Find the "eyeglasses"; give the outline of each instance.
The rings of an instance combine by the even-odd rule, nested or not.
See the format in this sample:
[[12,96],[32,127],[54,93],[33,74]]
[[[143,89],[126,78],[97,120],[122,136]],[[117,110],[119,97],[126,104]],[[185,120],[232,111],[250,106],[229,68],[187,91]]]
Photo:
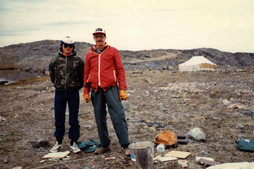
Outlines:
[[104,38],[106,36],[102,34],[103,35],[94,35],[94,38],[97,38],[95,39],[100,38]]
[[64,44],[64,48],[67,48],[69,46],[71,48],[75,47],[74,46],[73,44]]

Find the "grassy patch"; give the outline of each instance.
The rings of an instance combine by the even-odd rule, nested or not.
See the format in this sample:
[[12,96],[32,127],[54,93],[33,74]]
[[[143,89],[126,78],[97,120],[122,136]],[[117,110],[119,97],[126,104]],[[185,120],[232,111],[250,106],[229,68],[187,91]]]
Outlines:
[[222,93],[218,91],[215,91],[209,94],[210,98],[219,98],[223,97]]
[[15,70],[19,69],[19,67],[15,65],[0,65],[0,70]]
[[41,82],[46,80],[50,78],[47,76],[43,76],[45,77],[34,77],[23,80],[20,80],[16,82],[5,85],[0,85],[2,87],[13,86],[17,86],[24,85],[35,82]]

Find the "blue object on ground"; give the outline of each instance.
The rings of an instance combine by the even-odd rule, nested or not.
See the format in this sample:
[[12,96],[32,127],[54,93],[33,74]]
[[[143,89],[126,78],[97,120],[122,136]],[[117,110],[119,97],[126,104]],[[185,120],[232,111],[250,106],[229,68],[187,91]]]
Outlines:
[[77,145],[79,149],[83,150],[87,153],[93,152],[99,148],[100,144],[100,143],[95,141],[91,139],[89,140],[87,141],[89,142],[78,142]]
[[239,150],[245,151],[254,152],[254,139],[243,139],[235,141],[236,143],[236,148]]

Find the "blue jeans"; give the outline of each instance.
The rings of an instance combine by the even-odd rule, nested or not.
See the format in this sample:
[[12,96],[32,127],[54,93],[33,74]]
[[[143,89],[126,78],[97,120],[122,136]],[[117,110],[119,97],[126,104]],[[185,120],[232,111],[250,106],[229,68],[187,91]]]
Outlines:
[[108,147],[110,144],[110,140],[108,135],[108,131],[106,119],[107,112],[106,109],[106,104],[107,104],[112,123],[120,144],[123,148],[128,147],[129,143],[128,130],[127,122],[126,122],[124,109],[121,102],[119,98],[119,90],[117,86],[116,86],[109,89],[105,92],[99,87],[96,93],[93,90],[91,96],[94,109],[95,117],[95,118],[97,125],[98,133],[100,141],[102,147]]
[[54,105],[55,115],[55,125],[56,129],[54,135],[56,137],[57,141],[62,141],[64,137],[65,131],[65,117],[66,105],[68,102],[69,114],[69,126],[70,124],[69,133],[69,138],[70,140],[75,142],[79,139],[80,135],[80,128],[78,119],[79,105],[80,100],[79,96],[79,92],[78,89],[69,92],[59,91],[58,92],[56,88],[55,95]]

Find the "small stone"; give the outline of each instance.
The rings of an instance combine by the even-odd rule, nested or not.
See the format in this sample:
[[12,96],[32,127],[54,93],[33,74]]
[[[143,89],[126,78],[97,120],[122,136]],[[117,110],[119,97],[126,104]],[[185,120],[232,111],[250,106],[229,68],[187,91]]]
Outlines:
[[229,106],[230,105],[230,101],[229,101],[226,99],[225,99],[222,101],[225,106]]
[[143,80],[146,82],[150,82],[150,78],[146,79]]
[[161,123],[157,122],[155,122],[157,126],[155,127],[158,128],[164,128],[164,127]]
[[180,95],[172,95],[171,98],[178,98],[176,99],[180,98]]
[[239,128],[242,129],[245,127],[243,124],[237,124],[236,127],[238,130]]
[[237,96],[241,96],[241,92],[240,91],[236,91],[236,94]]
[[41,148],[42,147],[50,147],[51,146],[48,140],[39,140],[38,142]]
[[7,156],[3,158],[3,162],[6,163],[10,162],[8,161],[8,157]]
[[92,125],[85,125],[82,127],[89,129],[93,128],[90,126]]
[[204,154],[208,155],[209,153],[204,150],[201,150],[201,153]]
[[18,166],[13,168],[11,169],[22,169],[22,167],[20,166]]
[[212,115],[212,117],[214,120],[218,120],[218,117],[216,115]]
[[150,122],[146,125],[148,125],[148,127],[152,127],[155,123],[154,122]]
[[149,127],[149,130],[153,132],[156,132],[156,128],[152,127]]
[[0,116],[0,123],[2,121],[6,121],[6,119],[4,117]]
[[38,141],[30,141],[30,143],[31,143],[33,148],[47,147],[50,147],[51,146],[48,140],[40,140]]

